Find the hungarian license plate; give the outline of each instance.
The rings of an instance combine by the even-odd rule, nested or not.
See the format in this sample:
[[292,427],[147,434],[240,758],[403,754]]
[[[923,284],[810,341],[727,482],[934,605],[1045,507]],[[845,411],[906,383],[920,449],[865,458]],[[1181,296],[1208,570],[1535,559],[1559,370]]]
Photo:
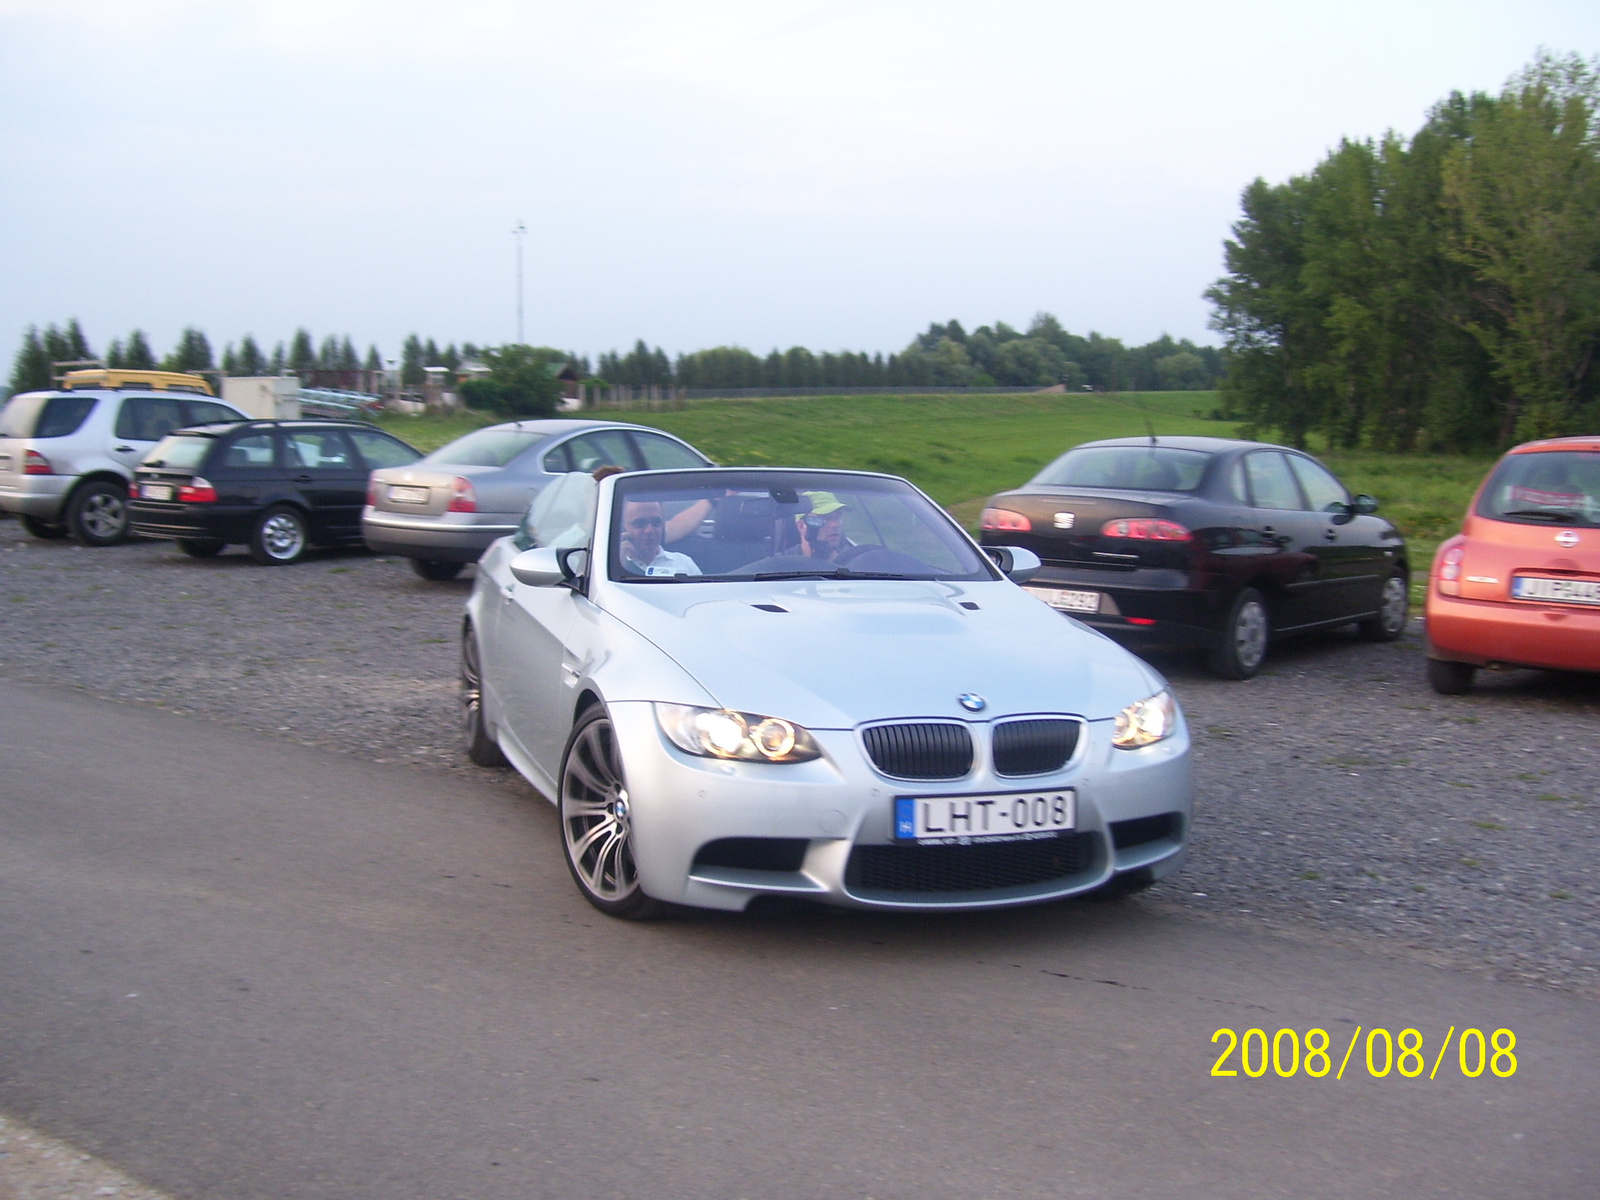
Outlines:
[[1067,788],[1035,792],[923,797],[900,797],[895,800],[895,839],[963,843],[970,841],[1029,840],[1074,830],[1076,822],[1076,790]]
[[1032,593],[1051,607],[1062,611],[1086,613],[1098,612],[1100,605],[1100,596],[1099,592],[1048,588],[1029,588]]
[[393,502],[411,504],[426,504],[429,497],[429,489],[425,487],[396,485],[388,488],[388,498]]
[[141,486],[141,496],[146,499],[161,501],[170,501],[173,497],[174,490],[171,484],[146,483]]
[[1512,594],[1514,598],[1532,600],[1591,605],[1600,605],[1600,581],[1517,576],[1513,578]]

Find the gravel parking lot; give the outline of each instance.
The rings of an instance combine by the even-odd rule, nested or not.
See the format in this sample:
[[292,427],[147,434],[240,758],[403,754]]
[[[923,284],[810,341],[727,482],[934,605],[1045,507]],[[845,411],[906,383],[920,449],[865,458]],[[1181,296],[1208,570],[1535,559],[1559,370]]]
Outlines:
[[[1488,677],[1466,698],[1438,698],[1424,683],[1417,623],[1400,643],[1370,646],[1343,632],[1278,647],[1261,677],[1243,684],[1213,681],[1187,657],[1158,657],[1185,707],[1197,744],[1197,821],[1189,865],[1175,879],[1130,902],[1181,911],[1197,918],[1256,925],[1299,939],[1336,941],[1550,987],[1600,994],[1600,889],[1597,885],[1600,678],[1523,672]],[[17,681],[80,688],[112,699],[162,706],[289,739],[437,772],[443,788],[456,772],[495,777],[533,796],[514,775],[473,768],[458,751],[455,734],[456,637],[471,574],[449,584],[422,583],[403,562],[354,552],[315,552],[293,568],[261,569],[236,549],[210,561],[190,560],[168,543],[138,542],[99,551],[29,538],[15,521],[0,522],[0,674]]]

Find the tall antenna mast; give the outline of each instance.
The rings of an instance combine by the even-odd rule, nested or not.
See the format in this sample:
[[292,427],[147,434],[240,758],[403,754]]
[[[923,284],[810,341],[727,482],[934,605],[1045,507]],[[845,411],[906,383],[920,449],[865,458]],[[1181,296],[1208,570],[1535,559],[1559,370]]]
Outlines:
[[527,231],[524,221],[519,218],[516,225],[511,232],[515,239],[516,253],[516,288],[517,292],[516,313],[516,340],[519,345],[524,343],[524,291],[523,244]]

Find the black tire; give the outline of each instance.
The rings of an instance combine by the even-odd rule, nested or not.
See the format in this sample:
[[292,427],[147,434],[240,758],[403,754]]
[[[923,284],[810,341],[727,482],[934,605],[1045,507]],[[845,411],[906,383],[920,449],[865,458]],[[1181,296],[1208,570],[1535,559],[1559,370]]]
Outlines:
[[465,563],[448,561],[411,558],[410,563],[413,570],[418,576],[426,580],[441,582],[456,578],[465,567]]
[[178,547],[184,554],[197,559],[205,559],[215,557],[223,550],[226,543],[219,539],[179,538],[177,542]]
[[508,766],[507,760],[489,731],[483,714],[481,671],[478,647],[474,631],[469,624],[463,630],[461,645],[460,680],[459,694],[464,748],[469,760],[479,766],[490,768]]
[[596,705],[585,712],[574,728],[563,755],[558,804],[564,856],[575,883],[587,901],[602,912],[622,919],[646,919],[661,915],[666,906],[648,896],[639,885],[633,852],[627,793],[613,727],[603,706]]
[[1458,695],[1466,693],[1471,689],[1477,668],[1473,664],[1431,658],[1427,659],[1427,676],[1428,682],[1434,691],[1443,695]]
[[37,538],[47,540],[57,540],[68,536],[68,529],[64,524],[53,522],[31,515],[22,515],[21,520],[24,527],[28,533]]
[[1405,630],[1409,606],[1409,586],[1407,574],[1402,570],[1396,568],[1384,582],[1380,595],[1380,609],[1375,616],[1358,624],[1358,633],[1365,640],[1375,642],[1391,642],[1397,640]]
[[288,505],[276,505],[266,510],[257,520],[248,546],[251,556],[261,565],[286,565],[297,561],[306,549],[308,537],[304,515],[297,509]]
[[126,489],[120,484],[105,480],[95,480],[81,486],[73,493],[65,513],[66,527],[75,539],[85,546],[99,547],[117,544],[125,540],[129,530],[129,514]]
[[1230,608],[1222,629],[1218,643],[1208,656],[1207,665],[1211,673],[1222,679],[1243,680],[1253,677],[1259,670],[1265,658],[1270,634],[1270,613],[1260,592],[1253,588],[1245,588],[1239,592]]

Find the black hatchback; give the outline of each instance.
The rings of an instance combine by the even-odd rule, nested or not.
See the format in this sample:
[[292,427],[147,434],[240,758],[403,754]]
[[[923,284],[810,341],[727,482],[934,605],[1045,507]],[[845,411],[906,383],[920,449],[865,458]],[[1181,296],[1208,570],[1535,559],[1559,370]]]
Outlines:
[[229,544],[245,544],[256,561],[272,566],[296,561],[309,545],[362,545],[360,520],[371,470],[407,465],[421,459],[421,451],[365,423],[324,420],[274,421],[263,420],[174,431],[155,446],[140,465],[130,503],[132,531],[141,536],[174,539],[186,554],[211,558]]
[[1027,547],[1044,563],[1028,587],[1054,608],[1128,642],[1203,648],[1212,672],[1225,678],[1246,679],[1258,671],[1270,640],[1290,634],[1354,623],[1367,639],[1391,640],[1401,635],[1407,616],[1409,568],[1405,543],[1391,522],[1375,516],[1376,500],[1352,495],[1320,462],[1292,448],[1215,437],[1148,437],[1088,442],[1065,453],[1022,487],[991,497],[982,517],[982,544]]

